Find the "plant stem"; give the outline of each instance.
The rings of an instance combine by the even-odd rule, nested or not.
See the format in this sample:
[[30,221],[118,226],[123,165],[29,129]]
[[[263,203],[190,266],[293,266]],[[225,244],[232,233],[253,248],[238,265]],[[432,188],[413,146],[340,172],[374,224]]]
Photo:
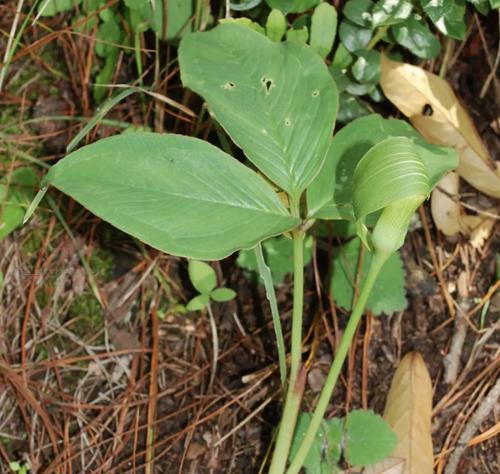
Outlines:
[[219,353],[219,348],[217,328],[210,302],[207,305],[207,311],[209,316],[209,320],[211,328],[212,338],[213,351],[212,368],[210,379],[208,387],[208,392],[211,392],[213,387],[214,382],[217,369],[217,364]]
[[293,300],[291,343],[290,385],[292,385],[292,378],[294,383],[297,379],[301,363],[302,351],[302,336],[303,314],[304,278],[304,257],[303,253],[304,239],[304,233],[300,228],[293,232],[294,279]]
[[282,416],[277,437],[269,474],[283,474],[285,470],[289,452],[292,441],[298,414],[300,407],[304,385],[304,374],[299,375],[301,365],[302,347],[302,330],[303,308],[304,278],[303,251],[304,232],[300,228],[293,231],[294,265],[294,278],[292,324],[290,378]]
[[262,245],[259,243],[254,250],[260,275],[264,283],[267,299],[270,305],[278,353],[280,376],[283,387],[285,386],[287,373],[285,346],[281,323],[272,276],[270,269],[266,264],[263,254]]
[[368,44],[366,48],[368,50],[369,50],[373,49],[376,45],[385,35],[388,29],[388,26],[383,26],[378,28],[375,34]]
[[357,327],[363,313],[366,303],[375,282],[382,267],[390,254],[376,252],[373,257],[366,279],[358,298],[333,361],[307,431],[299,449],[286,473],[289,474],[295,474],[299,472],[307,456],[322,422],[329,402],[353,338]]

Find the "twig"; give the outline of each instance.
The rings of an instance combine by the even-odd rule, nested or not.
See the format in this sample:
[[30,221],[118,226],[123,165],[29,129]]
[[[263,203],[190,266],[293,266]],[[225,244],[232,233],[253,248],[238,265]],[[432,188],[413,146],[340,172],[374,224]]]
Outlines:
[[15,17],[11,27],[5,52],[2,67],[0,71],[0,91],[1,93],[4,80],[6,76],[8,66],[12,57],[13,51],[13,45],[16,31],[19,21],[21,14],[22,8],[25,0],[19,0],[17,5]]
[[455,319],[455,330],[453,335],[449,353],[443,360],[444,368],[444,379],[445,383],[450,384],[455,382],[460,366],[460,360],[465,339],[467,332],[467,321],[465,316],[470,308],[471,304],[468,294],[467,287],[468,285],[466,272],[462,272],[458,279],[458,289],[460,296],[457,306],[458,310]]
[[427,245],[440,286],[442,293],[447,304],[450,315],[454,316],[456,312],[454,307],[453,300],[448,292],[446,282],[443,277],[442,270],[438,263],[437,257],[434,248],[434,244],[432,240],[425,212],[422,206],[419,209],[419,213],[421,221],[423,225],[425,237]]
[[437,185],[436,188],[437,190],[451,199],[455,202],[459,204],[463,207],[480,215],[484,215],[486,217],[496,220],[500,220],[500,216],[497,214],[482,210],[470,205],[463,201],[455,194],[449,192],[441,187],[442,186]]
[[[488,47],[481,25],[479,21],[476,13],[474,13],[475,24],[476,23],[483,48],[484,49],[486,58],[491,71],[489,75],[484,83],[480,93],[480,98],[483,98],[487,91],[492,80],[494,81],[496,95],[498,96],[500,88],[498,82],[497,78],[496,73],[500,59],[500,43],[494,63],[491,59],[489,52]],[[500,21],[500,15],[498,15],[499,23]]]
[[146,449],[146,459],[145,474],[152,474],[154,471],[154,449],[155,429],[154,422],[156,417],[156,413],[158,396],[158,355],[159,349],[158,330],[159,328],[157,312],[155,306],[151,310],[151,317],[152,345],[151,362],[149,395],[148,412],[148,423]]
[[455,474],[457,471],[458,465],[461,458],[470,441],[480,426],[491,412],[500,397],[500,378],[481,403],[474,414],[467,423],[457,444],[457,446],[451,455],[446,467],[445,474]]
[[208,392],[211,392],[213,387],[214,382],[217,369],[217,364],[219,353],[219,346],[217,328],[211,305],[212,304],[208,303],[207,308],[211,328],[212,338],[213,351],[212,368],[210,379],[208,387]]

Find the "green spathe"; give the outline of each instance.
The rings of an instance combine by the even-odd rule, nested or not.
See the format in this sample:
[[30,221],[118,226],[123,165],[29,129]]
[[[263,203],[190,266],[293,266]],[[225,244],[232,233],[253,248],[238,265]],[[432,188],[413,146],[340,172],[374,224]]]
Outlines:
[[405,137],[411,140],[419,157],[424,163],[429,180],[429,186],[434,187],[444,174],[458,165],[458,154],[454,149],[428,144],[421,135],[406,122],[393,119],[385,119],[375,113],[355,120],[335,135],[320,174],[315,179],[307,191],[308,216],[326,219],[355,219],[352,203],[353,199],[353,177],[356,167],[362,158],[373,146],[390,137]]

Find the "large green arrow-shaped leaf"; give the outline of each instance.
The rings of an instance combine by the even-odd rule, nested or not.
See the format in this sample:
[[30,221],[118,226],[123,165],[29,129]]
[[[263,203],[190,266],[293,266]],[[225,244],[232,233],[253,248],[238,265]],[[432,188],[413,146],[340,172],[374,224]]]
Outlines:
[[427,143],[419,133],[404,121],[392,119],[385,119],[375,113],[355,120],[341,130],[333,139],[324,165],[320,173],[313,182],[307,192],[309,216],[327,219],[354,219],[352,204],[352,187],[354,171],[358,163],[368,150],[383,140],[389,137],[406,137],[412,140],[417,153],[425,165],[430,182],[430,188],[434,187],[444,174],[458,165],[458,155],[452,148],[442,147]]
[[107,138],[74,152],[53,166],[44,180],[72,197],[95,214],[122,230],[167,253],[199,259],[220,259],[239,249],[253,247],[261,240],[292,228],[298,222],[288,212],[270,186],[255,173],[214,146],[194,138],[177,135],[164,135],[149,133],[134,133]]
[[322,166],[328,147],[337,111],[338,95],[336,87],[325,65],[317,53],[310,47],[293,42],[275,43],[264,36],[244,26],[235,24],[223,24],[208,32],[190,34],[180,43],[179,58],[183,83],[206,99],[214,116],[248,157],[264,174],[296,199],[311,182]]

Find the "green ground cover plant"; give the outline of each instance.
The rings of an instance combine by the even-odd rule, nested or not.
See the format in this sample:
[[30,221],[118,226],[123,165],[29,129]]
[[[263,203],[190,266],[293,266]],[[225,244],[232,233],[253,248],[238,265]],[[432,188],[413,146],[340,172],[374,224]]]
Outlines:
[[[112,82],[118,60],[120,50],[130,53],[135,52],[138,74],[142,77],[141,40],[140,35],[149,30],[155,33],[158,40],[173,40],[181,37],[192,29],[191,17],[194,13],[194,5],[192,1],[176,0],[169,1],[167,5],[160,1],[154,4],[147,0],[121,0],[110,6],[105,0],[46,0],[38,3],[37,14],[43,17],[50,17],[63,12],[77,10],[73,17],[72,22],[73,29],[79,33],[90,34],[95,27],[97,31],[94,51],[102,63],[95,75],[94,99],[98,102],[103,100],[107,92],[106,88],[99,86],[105,86]],[[168,8],[166,14],[163,8]],[[198,17],[202,13],[197,11]]]
[[[397,59],[409,53],[418,60],[433,59],[444,54],[444,66],[449,58],[449,45],[452,40],[464,41],[468,33],[467,12],[476,11],[483,16],[500,7],[498,0],[448,0],[411,2],[407,0],[348,0],[338,13],[332,5],[319,0],[301,1],[279,0],[232,3],[232,8],[252,17],[251,27],[272,38],[276,37],[268,25],[283,25],[277,30],[289,40],[307,43],[316,48],[325,59],[330,54],[337,32],[339,41],[330,63],[329,68],[338,86],[340,103],[338,121],[345,124],[353,119],[371,113],[368,101],[381,102],[385,99],[379,87],[380,71],[380,46]],[[266,22],[263,18],[267,7],[273,8]],[[238,22],[251,22],[246,18],[238,18]],[[445,41],[441,42],[438,32]]]
[[[200,260],[218,260],[242,249],[254,249],[272,307],[272,278],[266,274],[261,242],[285,234],[292,237],[294,281],[290,360],[282,418],[269,473],[298,473],[317,444],[325,413],[353,336],[380,273],[404,242],[411,216],[443,175],[458,165],[455,151],[428,144],[405,122],[384,119],[375,114],[355,120],[331,138],[339,103],[337,86],[317,50],[294,40],[279,43],[244,25],[228,22],[208,32],[188,34],[181,43],[179,57],[183,84],[204,98],[211,113],[249,160],[245,165],[207,142],[181,135],[138,132],[114,136],[76,150],[52,167],[42,182],[42,189],[28,213],[27,218],[50,185],[59,189],[108,222],[165,253]],[[297,429],[306,372],[302,362],[302,329],[304,286],[304,238],[317,220],[352,220],[360,240],[370,254],[370,265],[313,414],[305,416]],[[395,442],[387,426],[372,412],[353,412],[342,422],[326,422],[342,428],[332,431],[332,449],[342,445],[346,432],[353,443],[367,422],[373,427],[370,440],[381,440],[379,445],[363,440],[350,447],[346,457],[353,465],[368,465],[387,456]],[[216,298],[215,279],[207,264],[190,262],[190,277],[204,305]],[[276,327],[281,362],[285,359],[281,327]],[[326,460],[337,463],[337,455]]]

